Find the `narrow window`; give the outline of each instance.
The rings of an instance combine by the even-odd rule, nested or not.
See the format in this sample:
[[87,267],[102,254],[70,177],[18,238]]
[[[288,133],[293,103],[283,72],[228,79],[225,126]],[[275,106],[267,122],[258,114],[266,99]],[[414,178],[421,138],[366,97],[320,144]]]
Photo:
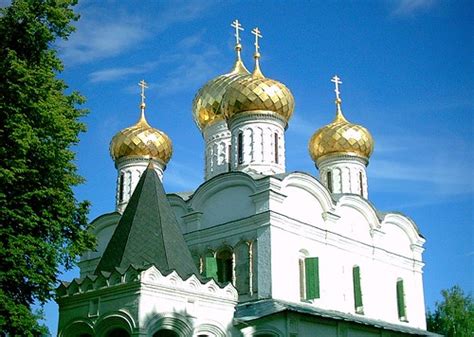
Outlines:
[[226,249],[226,250],[221,251],[217,254],[216,258],[217,266],[217,278],[219,282],[232,282],[233,272],[233,256],[232,251]]
[[279,146],[278,141],[278,133],[275,133],[274,136],[274,149],[275,159],[275,163],[277,164],[279,163],[279,159],[278,146]]
[[213,278],[217,280],[217,263],[216,259],[213,255],[209,255],[205,257],[205,269],[204,271],[205,277],[209,278]]
[[320,298],[319,279],[319,261],[318,257],[311,257],[305,259],[305,271],[306,281],[305,279],[306,287],[306,299],[308,300]]
[[231,144],[229,144],[228,147],[228,171],[231,171]]
[[304,258],[300,258],[299,260],[299,264],[300,282],[300,297],[303,301],[305,299],[306,295],[306,288],[305,265],[305,260]]
[[354,266],[353,269],[353,280],[354,296],[354,300],[355,312],[361,314],[363,314],[363,305],[362,298],[361,283],[360,270],[359,266]]
[[239,132],[238,137],[237,151],[238,153],[238,164],[242,164],[243,160],[243,136],[242,132]]
[[397,300],[398,312],[398,316],[401,321],[407,321],[406,313],[404,289],[403,280],[398,278],[396,286]]
[[300,295],[301,299],[306,300],[310,300],[320,298],[319,275],[319,261],[318,257],[310,257],[306,258],[299,258],[300,284]]
[[360,194],[362,197],[363,193],[363,176],[362,172],[359,172],[359,180]]
[[122,202],[124,198],[124,172],[120,173],[119,182],[119,202]]
[[333,186],[332,181],[332,175],[331,171],[327,171],[326,175],[327,181],[327,186],[330,192],[331,192],[333,191],[332,184]]

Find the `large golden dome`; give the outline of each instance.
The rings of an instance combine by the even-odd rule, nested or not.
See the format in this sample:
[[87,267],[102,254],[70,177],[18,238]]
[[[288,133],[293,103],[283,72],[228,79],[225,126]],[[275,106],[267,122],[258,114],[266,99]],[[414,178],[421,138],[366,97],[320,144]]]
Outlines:
[[294,97],[288,88],[283,84],[275,80],[267,78],[261,73],[258,62],[258,55],[256,58],[256,67],[254,71],[251,75],[244,76],[234,81],[228,87],[221,102],[221,109],[223,113],[228,120],[239,114],[250,114],[254,113],[275,115],[281,118],[287,123],[291,116],[294,110]]
[[224,119],[224,115],[221,113],[220,106],[223,96],[230,84],[241,77],[250,74],[240,58],[240,48],[239,44],[236,48],[238,52],[238,58],[231,72],[219,76],[207,82],[197,93],[192,104],[192,109],[193,117],[199,129],[202,130],[208,126],[216,122]]
[[110,145],[110,153],[114,161],[124,158],[143,157],[157,160],[166,165],[170,159],[172,154],[172,143],[168,136],[165,133],[150,126],[146,120],[144,114],[144,106],[142,106],[142,112],[139,121],[134,125],[118,132],[112,139]]
[[319,129],[311,138],[309,144],[309,151],[312,159],[316,162],[324,156],[336,154],[343,155],[353,155],[368,160],[373,151],[374,145],[373,139],[369,131],[362,126],[350,123],[344,116],[340,107],[340,101],[337,101],[337,110],[336,117],[333,122]]

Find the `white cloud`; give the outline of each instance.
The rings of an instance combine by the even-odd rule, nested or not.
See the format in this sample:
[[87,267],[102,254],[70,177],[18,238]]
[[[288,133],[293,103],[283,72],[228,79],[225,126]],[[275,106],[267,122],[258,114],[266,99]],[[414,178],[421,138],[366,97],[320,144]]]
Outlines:
[[67,41],[59,41],[59,47],[62,58],[68,65],[81,64],[122,54],[138,46],[147,39],[164,31],[175,24],[192,20],[199,16],[211,4],[194,1],[174,1],[166,4],[166,8],[154,9],[148,12],[137,15],[130,13],[125,6],[110,5],[106,8],[95,2],[80,7],[81,18],[76,25],[76,30]]
[[143,65],[139,65],[134,67],[124,67],[108,68],[93,72],[89,74],[89,78],[91,83],[105,82],[118,80],[128,76],[128,75],[141,74],[148,72],[154,69],[158,64],[158,62],[151,62]]
[[127,20],[119,20],[111,22],[106,22],[91,20],[84,20],[78,27],[77,32],[72,35],[69,40],[60,42],[59,46],[63,60],[70,65],[91,62],[95,60],[115,56],[129,50],[131,47],[135,46],[147,37],[147,32],[143,29],[133,24]]
[[430,8],[435,2],[435,0],[397,0],[395,9],[393,10],[392,14],[399,16],[408,16],[416,14],[416,13]]

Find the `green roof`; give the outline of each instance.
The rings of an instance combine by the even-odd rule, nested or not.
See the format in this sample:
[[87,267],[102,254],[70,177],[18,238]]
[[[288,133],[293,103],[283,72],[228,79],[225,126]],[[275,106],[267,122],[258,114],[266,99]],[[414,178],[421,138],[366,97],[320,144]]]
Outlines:
[[167,198],[160,179],[151,163],[142,175],[107,246],[95,271],[96,275],[103,271],[111,272],[116,268],[126,268],[132,265],[154,265],[162,272],[175,270],[181,277],[186,277],[192,274],[199,275],[170,204]]

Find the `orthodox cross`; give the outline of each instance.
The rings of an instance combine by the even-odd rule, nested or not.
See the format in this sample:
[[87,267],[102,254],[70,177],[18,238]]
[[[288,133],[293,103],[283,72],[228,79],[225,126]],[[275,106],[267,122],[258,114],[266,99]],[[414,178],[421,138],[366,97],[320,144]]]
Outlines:
[[336,75],[331,79],[331,82],[335,83],[335,87],[336,99],[338,101],[340,101],[340,97],[339,84],[342,84],[342,82],[340,78]]
[[141,104],[144,105],[145,103],[145,88],[148,88],[147,83],[143,80],[141,80],[138,85],[141,87]]
[[236,18],[236,20],[232,22],[231,27],[235,28],[235,35],[234,35],[236,39],[236,44],[239,44],[241,39],[240,40],[240,36],[239,31],[243,31],[244,30],[241,25],[239,21]]
[[257,55],[259,52],[259,46],[258,39],[261,38],[262,38],[261,32],[259,31],[258,27],[257,27],[252,30],[252,34],[256,35],[255,36],[255,51]]

